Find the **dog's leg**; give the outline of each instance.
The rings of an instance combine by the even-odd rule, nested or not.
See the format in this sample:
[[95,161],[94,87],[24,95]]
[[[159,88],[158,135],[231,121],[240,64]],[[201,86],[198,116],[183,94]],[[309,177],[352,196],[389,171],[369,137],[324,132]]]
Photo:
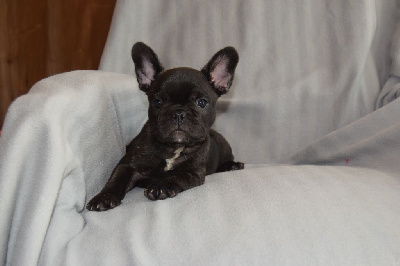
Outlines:
[[114,208],[120,204],[126,193],[133,188],[135,184],[135,180],[140,179],[141,175],[135,171],[135,169],[128,165],[117,165],[112,174],[110,178],[104,187],[99,194],[94,197],[86,206],[88,210],[93,211],[103,211]]

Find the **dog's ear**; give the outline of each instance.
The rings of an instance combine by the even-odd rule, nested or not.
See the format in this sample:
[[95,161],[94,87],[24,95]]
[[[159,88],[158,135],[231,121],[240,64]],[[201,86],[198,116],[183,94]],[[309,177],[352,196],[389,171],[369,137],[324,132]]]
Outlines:
[[158,74],[164,70],[156,54],[150,47],[145,44],[141,42],[137,42],[137,43],[133,45],[131,55],[135,66],[135,70],[140,89],[145,92],[147,92],[151,84],[155,79]]
[[203,68],[201,71],[206,77],[213,87],[218,95],[220,96],[228,92],[233,80],[234,74],[235,69],[239,60],[238,52],[232,47],[226,47],[215,54],[211,59]]

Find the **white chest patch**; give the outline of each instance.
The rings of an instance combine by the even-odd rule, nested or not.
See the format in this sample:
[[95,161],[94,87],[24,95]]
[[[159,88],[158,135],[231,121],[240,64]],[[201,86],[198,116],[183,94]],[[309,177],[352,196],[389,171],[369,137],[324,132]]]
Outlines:
[[176,150],[175,149],[174,156],[172,158],[166,159],[166,165],[164,169],[164,171],[169,171],[173,169],[173,164],[177,158],[178,158],[185,147],[181,147]]

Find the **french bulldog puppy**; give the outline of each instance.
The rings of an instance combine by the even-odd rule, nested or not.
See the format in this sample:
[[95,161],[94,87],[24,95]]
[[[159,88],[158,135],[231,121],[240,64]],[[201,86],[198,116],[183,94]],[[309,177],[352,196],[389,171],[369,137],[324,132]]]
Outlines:
[[110,178],[100,193],[93,198],[87,205],[87,209],[91,211],[104,211],[115,207],[119,205],[127,192],[136,187],[145,188],[144,195],[151,200],[160,200],[175,196],[182,191],[204,184],[206,175],[218,172],[243,169],[245,164],[234,161],[231,147],[222,135],[211,129],[216,117],[216,102],[219,97],[228,92],[231,85],[239,58],[236,50],[232,47],[227,47],[216,53],[201,71],[185,67],[164,70],[157,56],[152,49],[143,43],[139,42],[132,47],[132,55],[139,88],[146,93],[149,101],[148,120],[141,131],[127,147],[126,155],[122,158],[113,171]]

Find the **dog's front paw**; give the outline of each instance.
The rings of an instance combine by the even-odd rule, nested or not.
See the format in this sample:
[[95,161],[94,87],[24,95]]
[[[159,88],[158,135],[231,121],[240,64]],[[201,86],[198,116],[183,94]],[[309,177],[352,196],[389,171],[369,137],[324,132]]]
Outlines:
[[113,208],[121,204],[121,199],[117,196],[111,193],[107,192],[100,192],[99,194],[95,196],[92,200],[90,200],[86,207],[89,211],[105,211]]
[[177,194],[183,190],[179,185],[171,181],[163,180],[159,180],[154,183],[148,187],[144,190],[144,194],[148,199],[153,200],[163,200],[163,199],[175,197]]

